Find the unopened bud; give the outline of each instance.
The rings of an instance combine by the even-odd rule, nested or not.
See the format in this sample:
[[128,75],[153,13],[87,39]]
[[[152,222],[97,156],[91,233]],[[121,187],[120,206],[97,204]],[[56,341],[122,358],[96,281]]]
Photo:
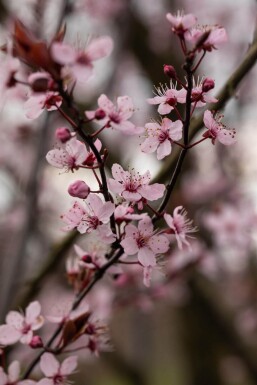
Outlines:
[[167,99],[166,102],[167,104],[173,107],[177,104],[177,99],[175,97],[171,97]]
[[65,127],[59,127],[61,128],[57,128],[55,132],[55,137],[63,143],[64,143],[71,139],[71,133],[69,129]]
[[176,79],[177,77],[176,71],[175,70],[173,66],[172,65],[168,65],[166,64],[163,66],[164,74],[171,79]]
[[81,259],[82,259],[83,262],[88,263],[92,263],[92,257],[90,255],[84,254],[86,255],[83,255]]
[[84,181],[78,180],[69,185],[68,192],[71,196],[83,199],[86,199],[90,192],[90,188],[89,187]]
[[215,83],[213,79],[209,78],[206,78],[203,82],[202,86],[202,90],[203,92],[207,92],[209,91],[215,87]]
[[95,119],[98,120],[104,119],[106,116],[106,114],[104,110],[100,109],[99,109],[95,111]]
[[29,346],[34,349],[38,348],[42,348],[44,346],[41,337],[36,335],[37,336],[33,336],[32,340],[30,341]]

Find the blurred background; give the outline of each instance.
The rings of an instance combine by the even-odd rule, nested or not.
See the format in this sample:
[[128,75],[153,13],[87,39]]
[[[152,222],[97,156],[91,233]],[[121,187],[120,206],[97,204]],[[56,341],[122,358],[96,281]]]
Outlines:
[[[92,291],[88,300],[97,316],[109,324],[111,344],[98,358],[84,352],[80,353],[80,369],[74,380],[77,384],[98,385],[204,385],[257,384],[257,202],[257,108],[256,68],[253,68],[244,78],[226,106],[224,120],[228,127],[234,127],[238,134],[238,143],[230,148],[213,145],[207,141],[190,151],[171,201],[169,211],[179,205],[184,205],[199,230],[192,244],[192,251],[172,250],[166,265],[167,282],[164,286],[158,276],[149,290],[143,287],[140,279],[135,278],[132,271],[128,271],[126,282],[121,285],[108,277]],[[207,55],[199,69],[199,75],[215,78],[217,92],[241,62],[253,40],[256,23],[256,1],[252,0],[179,0],[70,0],[0,0],[0,41],[3,45],[11,39],[14,19],[18,18],[38,37],[49,41],[59,27],[65,22],[67,27],[65,41],[83,48],[92,37],[110,35],[116,44],[112,55],[96,63],[95,74],[86,84],[76,86],[74,96],[81,110],[95,109],[98,96],[103,93],[113,100],[120,95],[132,96],[135,106],[134,122],[142,126],[153,118],[158,119],[157,109],[147,104],[146,99],[153,96],[154,86],[167,82],[163,72],[163,64],[172,64],[183,80],[183,60],[177,40],[171,31],[165,16],[168,11],[174,13],[179,9],[196,15],[200,24],[220,24],[226,28],[229,40],[222,48]],[[26,118],[23,107],[28,92],[23,86],[4,89],[4,70],[0,71],[0,186],[0,243],[1,247],[0,268],[0,316],[3,323],[7,311],[14,307],[25,307],[33,298],[40,298],[45,314],[54,313],[65,307],[72,297],[72,290],[67,281],[65,271],[65,259],[74,253],[72,246],[75,242],[85,247],[99,247],[85,237],[63,232],[60,217],[71,205],[72,199],[67,193],[68,185],[76,179],[85,179],[94,188],[90,174],[78,170],[75,175],[49,167],[44,155],[54,146],[54,129],[65,124],[57,113],[45,113],[38,119],[31,121]],[[110,152],[108,163],[118,162],[126,168],[133,165],[140,173],[149,169],[153,178],[162,183],[168,180],[171,170],[162,171],[169,160],[157,162],[154,156],[142,154],[139,147],[140,140],[109,131],[100,137]],[[6,55],[1,53],[1,68],[8,66]],[[15,353],[29,360],[30,354],[20,350]]]

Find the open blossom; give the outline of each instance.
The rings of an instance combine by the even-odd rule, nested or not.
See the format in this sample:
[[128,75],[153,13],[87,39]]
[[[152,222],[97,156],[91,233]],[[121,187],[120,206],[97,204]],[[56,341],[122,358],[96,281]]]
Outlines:
[[161,123],[162,124],[156,123],[149,123],[145,125],[146,131],[148,136],[145,140],[141,145],[141,150],[146,153],[151,153],[157,151],[157,159],[160,160],[170,154],[172,150],[172,145],[173,141],[179,141],[182,137],[182,121],[178,120],[174,122],[167,118],[164,118]]
[[192,14],[182,14],[184,13],[178,11],[176,16],[170,13],[169,12],[166,16],[167,20],[172,24],[172,28],[173,32],[177,34],[182,37],[183,37],[185,32],[190,28],[194,26],[197,20],[195,16]]
[[92,111],[86,111],[85,113],[88,119],[94,119],[103,126],[106,125],[106,127],[111,127],[126,134],[132,135],[141,133],[143,131],[143,127],[137,127],[131,122],[127,120],[133,115],[134,109],[132,99],[128,96],[121,96],[117,98],[117,107],[110,101],[106,95],[102,94],[98,99],[98,103],[99,109]]
[[199,47],[198,50],[212,51],[213,49],[217,49],[218,46],[223,43],[227,42],[227,34],[225,28],[215,25],[213,26],[197,26],[193,28],[185,33],[185,39],[195,44],[196,43],[205,35],[207,35],[207,37]]
[[185,103],[184,93],[184,89],[177,90],[175,85],[174,87],[171,81],[170,85],[170,89],[167,85],[163,85],[160,87],[156,87],[156,96],[152,98],[147,98],[147,102],[152,105],[156,105],[159,104],[158,110],[159,114],[163,115],[168,114],[173,110],[177,103]]
[[218,115],[218,114],[214,117],[211,111],[207,110],[204,114],[204,119],[203,117],[205,127],[209,130],[203,134],[204,137],[209,138],[211,139],[213,144],[215,144],[216,140],[225,145],[232,145],[232,144],[236,143],[235,135],[236,133],[235,129],[227,129],[223,123],[221,121],[223,115]]
[[41,356],[40,363],[40,368],[43,373],[46,377],[40,380],[37,384],[44,385],[62,385],[67,383],[67,377],[74,372],[77,366],[77,356],[71,356],[67,358],[60,364],[52,353],[45,353]]
[[[208,89],[208,85],[206,88],[206,84],[205,79],[202,79],[197,81],[196,82],[194,78],[193,83],[193,87],[191,95],[191,103],[195,104],[195,107],[202,107],[206,105],[206,103],[216,103],[218,100],[214,97],[209,94],[208,91],[205,91],[205,88]],[[184,103],[186,102],[187,91],[184,89],[181,90],[181,95],[180,95]],[[213,82],[212,79],[207,79],[209,83],[210,84],[212,80],[212,84],[214,84],[214,80]]]
[[121,244],[124,248],[124,252],[128,255],[133,255],[138,254],[138,259],[141,264],[145,267],[152,266],[156,266],[156,255],[164,253],[168,251],[169,247],[169,242],[165,235],[158,235],[154,230],[153,224],[150,218],[146,217],[138,223],[138,229],[135,225],[129,224],[127,225],[125,231],[125,237]]
[[24,108],[26,112],[26,117],[30,119],[35,119],[37,118],[43,113],[44,109],[45,109],[49,111],[57,110],[57,108],[61,106],[62,102],[62,97],[56,92],[48,91],[45,93],[38,93],[32,94],[24,104]]
[[156,183],[149,185],[150,179],[151,179],[150,172],[148,171],[142,175],[141,175],[133,169],[131,172],[125,170],[118,164],[114,164],[112,167],[112,174],[114,178],[108,180],[109,187],[113,192],[118,194],[126,200],[130,202],[138,202],[145,199],[146,200],[154,201],[162,197],[165,189],[165,185]]
[[84,205],[76,201],[68,212],[61,217],[67,225],[64,230],[68,231],[76,228],[82,234],[91,232],[96,230],[103,242],[110,243],[114,241],[114,237],[110,229],[107,225],[110,220],[110,216],[114,213],[115,205],[110,202],[103,202],[100,197],[95,194],[90,194],[86,200]]
[[[46,156],[47,161],[53,166],[61,169],[64,168],[72,171],[77,169],[81,166],[92,166],[95,164],[96,160],[95,156],[92,151],[88,151],[84,143],[80,141],[73,137],[68,141],[61,146],[49,151]],[[102,146],[102,145],[99,139],[97,139],[94,144],[99,152]]]
[[[72,76],[76,81],[83,82],[87,81],[92,74],[93,70],[93,62],[104,57],[109,56],[113,49],[113,43],[112,38],[105,36],[94,39],[90,42],[84,50],[77,50],[73,47],[67,44],[58,42],[53,43],[51,47],[51,53],[54,60],[61,65],[65,66],[68,70],[68,74]],[[67,75],[66,71],[63,72]]]
[[174,234],[176,238],[178,245],[179,249],[182,249],[184,244],[189,247],[191,246],[186,238],[189,237],[188,234],[192,233],[197,231],[196,227],[192,227],[192,220],[191,220],[187,218],[187,213],[183,208],[182,206],[179,206],[174,209],[173,216],[167,213],[164,214],[164,218],[167,224],[170,228],[170,229],[172,229],[167,231],[168,234]]
[[140,220],[144,218],[147,214],[146,213],[136,214],[134,212],[134,208],[130,206],[122,204],[116,207],[114,213],[115,219],[117,223],[126,222],[128,222],[134,220]]
[[41,313],[41,307],[39,302],[35,301],[30,303],[25,312],[25,316],[19,312],[15,311],[10,311],[7,315],[6,320],[6,324],[0,326],[0,345],[11,345],[19,341],[24,344],[30,344],[33,337],[33,331],[39,329],[44,324],[44,320],[40,313]]
[[20,375],[20,363],[17,361],[13,361],[8,367],[8,373],[5,373],[2,367],[0,367],[0,384],[3,385],[32,385],[36,384],[36,382],[32,380],[27,380],[19,381]]

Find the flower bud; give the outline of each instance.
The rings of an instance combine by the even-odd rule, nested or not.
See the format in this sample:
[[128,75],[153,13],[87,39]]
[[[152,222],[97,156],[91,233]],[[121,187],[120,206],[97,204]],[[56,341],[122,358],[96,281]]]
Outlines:
[[31,341],[30,342],[29,346],[34,349],[38,348],[42,348],[44,346],[41,337],[36,335],[37,336],[33,336]]
[[90,188],[89,187],[84,181],[78,180],[69,185],[68,192],[71,196],[83,199],[86,199],[90,192]]
[[214,88],[215,87],[215,83],[213,79],[209,78],[205,78],[207,79],[204,79],[202,86],[202,90],[203,92],[207,92]]
[[92,263],[92,257],[90,255],[86,254],[84,255],[83,255],[81,259],[82,259],[83,262],[88,263]]
[[97,109],[95,112],[95,119],[98,120],[104,119],[106,115],[105,111],[101,109]]
[[166,64],[163,66],[164,74],[171,79],[176,79],[177,77],[176,71],[175,70],[173,66],[172,65],[168,65]]
[[69,140],[71,139],[71,133],[69,129],[65,127],[59,127],[61,128],[57,128],[55,132],[55,137],[63,143],[65,143]]

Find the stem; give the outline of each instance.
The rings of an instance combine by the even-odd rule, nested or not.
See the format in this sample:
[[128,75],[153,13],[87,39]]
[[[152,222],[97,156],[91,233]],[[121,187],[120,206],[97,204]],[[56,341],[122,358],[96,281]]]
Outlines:
[[[121,246],[117,253],[110,259],[97,271],[92,279],[89,283],[76,297],[71,307],[69,314],[74,310],[77,309],[81,302],[84,298],[91,290],[95,285],[104,275],[109,268],[115,263],[116,263],[123,253],[123,248],[122,250]],[[23,375],[22,380],[26,379],[30,374],[38,362],[45,351],[44,348],[35,358],[29,366]],[[60,324],[57,328],[45,346],[46,348],[50,348],[52,344],[56,339],[61,332],[63,328],[64,324]]]
[[99,134],[100,133],[106,128],[107,124],[105,124],[105,125],[89,136],[91,136],[91,138],[93,138]]
[[193,69],[192,70],[193,73],[197,70],[203,59],[206,53],[206,51],[204,51],[200,59]]
[[76,123],[64,112],[61,108],[56,105],[57,108],[60,113],[71,125],[76,131],[78,127]]
[[207,137],[205,137],[196,142],[188,146],[187,145],[187,149],[189,149],[206,140],[206,139],[210,139]]

